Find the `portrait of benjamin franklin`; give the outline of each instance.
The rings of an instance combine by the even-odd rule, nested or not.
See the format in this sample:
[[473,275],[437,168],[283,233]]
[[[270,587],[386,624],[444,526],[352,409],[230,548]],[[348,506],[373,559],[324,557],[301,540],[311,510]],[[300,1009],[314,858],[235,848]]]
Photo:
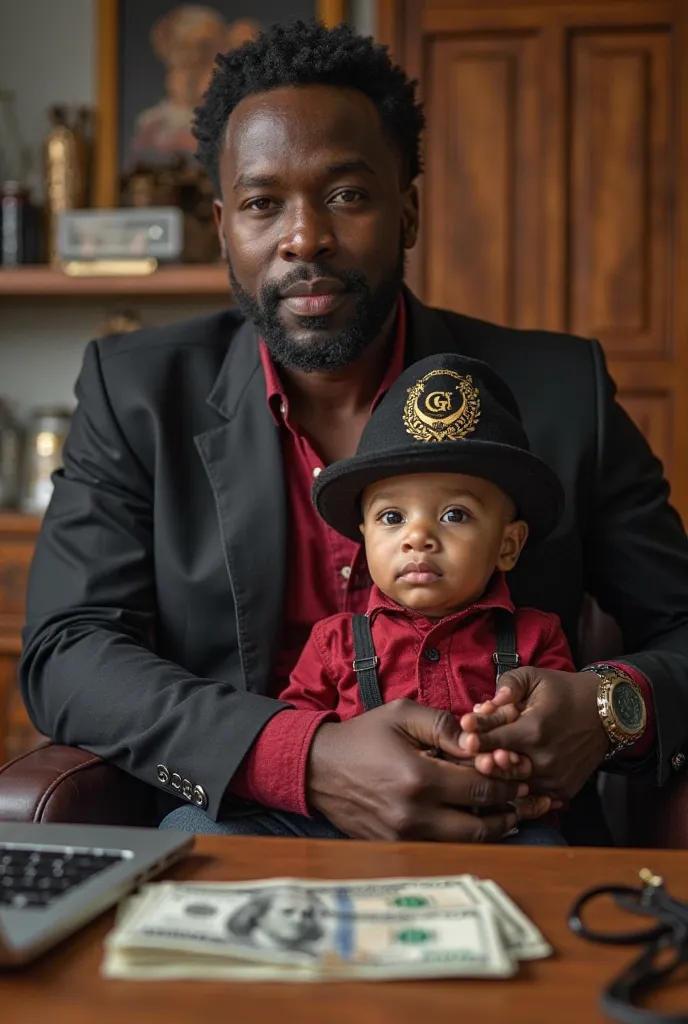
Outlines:
[[325,935],[324,921],[326,907],[316,894],[287,887],[280,887],[252,896],[232,914],[227,923],[227,928],[230,936],[253,948],[280,951],[294,950],[316,956],[315,946]]

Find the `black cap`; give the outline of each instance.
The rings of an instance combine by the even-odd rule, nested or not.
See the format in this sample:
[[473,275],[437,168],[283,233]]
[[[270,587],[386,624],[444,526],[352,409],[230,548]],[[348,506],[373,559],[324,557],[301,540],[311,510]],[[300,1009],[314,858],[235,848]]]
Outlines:
[[564,503],[563,489],[554,471],[531,452],[515,398],[503,380],[484,362],[449,353],[429,357],[408,367],[388,391],[366,425],[355,456],[331,464],[316,478],[312,497],[320,515],[334,530],[351,539],[360,540],[361,496],[366,487],[382,479],[414,473],[458,473],[489,479],[510,496],[517,506],[519,516],[528,523],[531,540],[538,542],[548,535],[560,519]]

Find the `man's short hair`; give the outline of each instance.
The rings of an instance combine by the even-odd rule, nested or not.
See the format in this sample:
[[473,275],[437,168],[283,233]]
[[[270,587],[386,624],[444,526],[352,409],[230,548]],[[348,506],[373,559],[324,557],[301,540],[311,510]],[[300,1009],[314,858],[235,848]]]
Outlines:
[[401,161],[403,184],[409,184],[421,172],[420,139],[425,122],[421,105],[416,101],[416,82],[409,79],[402,68],[392,63],[387,48],[374,42],[373,38],[358,35],[344,24],[329,30],[317,22],[296,21],[287,25],[274,24],[255,39],[217,58],[210,86],[195,113],[193,132],[197,142],[197,157],[220,195],[219,162],[226,125],[232,110],[247,96],[282,87],[305,85],[327,85],[358,90],[369,98],[377,109],[383,131],[398,153]]

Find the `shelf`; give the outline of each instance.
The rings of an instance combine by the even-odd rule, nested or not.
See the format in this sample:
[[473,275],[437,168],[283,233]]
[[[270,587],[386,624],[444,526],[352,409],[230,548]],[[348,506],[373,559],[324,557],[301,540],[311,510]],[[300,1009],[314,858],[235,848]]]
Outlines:
[[0,302],[20,302],[29,300],[128,297],[191,300],[206,297],[229,300],[229,283],[227,269],[224,263],[163,266],[151,274],[143,276],[129,276],[71,277],[51,267],[39,265],[0,269]]

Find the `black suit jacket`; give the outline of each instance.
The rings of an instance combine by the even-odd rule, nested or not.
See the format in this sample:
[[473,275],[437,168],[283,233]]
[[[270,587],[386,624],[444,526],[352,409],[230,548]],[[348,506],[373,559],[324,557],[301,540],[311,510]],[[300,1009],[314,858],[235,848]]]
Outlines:
[[[78,405],[31,569],[21,674],[24,699],[36,727],[57,741],[86,748],[169,794],[171,785],[157,778],[160,763],[206,790],[209,814],[217,815],[228,782],[265,723],[284,705],[270,698],[271,668],[280,633],[288,524],[279,431],[269,413],[255,330],[235,312],[228,311],[180,324],[97,341],[88,345],[77,387]],[[558,613],[572,645],[585,589],[621,623],[629,662],[647,674],[653,689],[659,732],[658,752],[634,768],[665,780],[674,755],[688,749],[688,543],[680,519],[669,506],[660,466],[641,435],[617,403],[598,343],[565,335],[507,329],[423,305],[408,294],[407,363],[436,352],[456,351],[488,361],[509,383],[518,400],[533,450],[558,472],[566,492],[566,513],[555,534],[543,545],[526,550],[509,580],[515,602]]]

